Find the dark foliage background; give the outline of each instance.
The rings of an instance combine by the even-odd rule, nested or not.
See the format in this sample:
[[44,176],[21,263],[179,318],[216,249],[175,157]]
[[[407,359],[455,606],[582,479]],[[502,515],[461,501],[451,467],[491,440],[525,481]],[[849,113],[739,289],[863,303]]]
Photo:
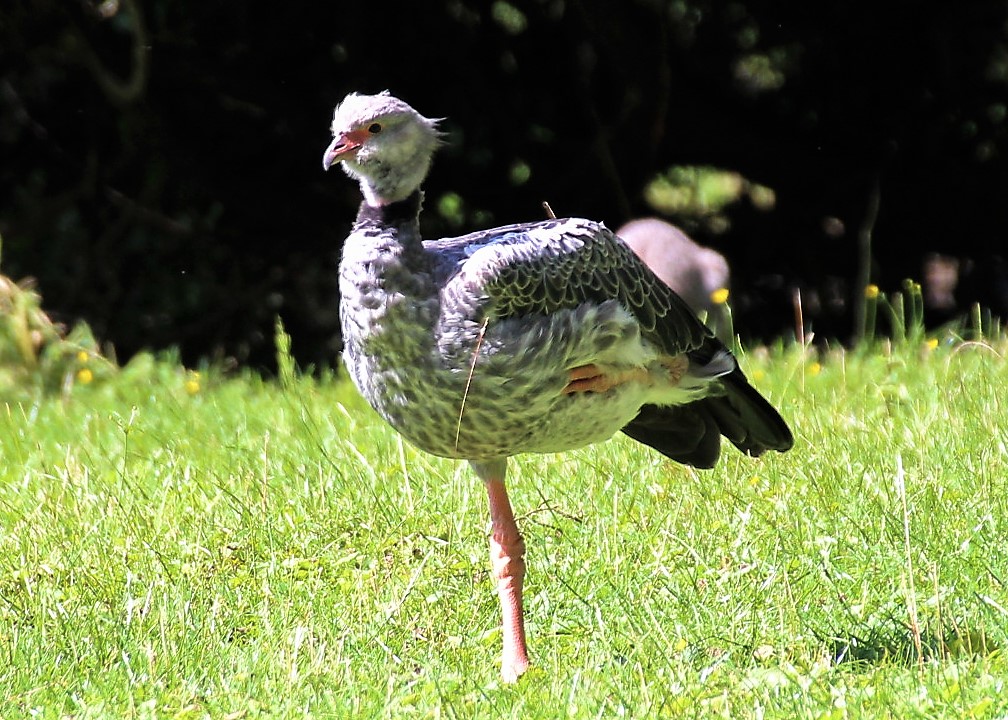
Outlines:
[[671,217],[732,262],[737,329],[746,337],[769,338],[792,328],[791,290],[801,288],[807,320],[820,337],[851,338],[860,233],[872,230],[871,280],[890,290],[906,276],[920,279],[929,253],[946,254],[959,273],[955,307],[929,308],[929,320],[943,322],[977,301],[1008,315],[1008,3],[998,0],[963,3],[670,0],[563,0],[476,2],[454,0],[408,3],[209,3],[190,0],[7,0],[0,11],[0,224],[5,275],[37,277],[48,308],[64,320],[84,318],[124,356],[144,347],[180,346],[186,360],[217,353],[268,366],[273,318],[282,315],[301,361],[331,363],[339,347],[334,264],[358,204],[358,189],[342,175],[320,171],[332,106],[349,91],[390,89],[429,116],[445,116],[449,139],[427,184],[426,234],[456,234],[487,225],[541,218],[544,198],[559,214],[589,216],[615,227],[634,216],[654,214],[643,193],[649,181],[672,165],[712,165],[774,190],[772,208],[742,198],[715,217]]

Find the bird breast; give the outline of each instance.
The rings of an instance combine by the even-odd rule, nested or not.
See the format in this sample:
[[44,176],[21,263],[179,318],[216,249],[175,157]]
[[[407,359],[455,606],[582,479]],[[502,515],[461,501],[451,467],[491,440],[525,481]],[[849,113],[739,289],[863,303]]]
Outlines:
[[421,298],[393,290],[378,279],[369,287],[358,282],[344,282],[344,362],[357,387],[377,412],[409,441],[426,452],[446,457],[489,460],[525,452],[559,452],[608,439],[630,421],[648,398],[648,388],[632,384],[604,393],[564,394],[572,367],[606,360],[623,365],[631,355],[643,363],[639,327],[617,302],[589,305],[544,316],[480,321],[467,313],[448,314],[436,297]]

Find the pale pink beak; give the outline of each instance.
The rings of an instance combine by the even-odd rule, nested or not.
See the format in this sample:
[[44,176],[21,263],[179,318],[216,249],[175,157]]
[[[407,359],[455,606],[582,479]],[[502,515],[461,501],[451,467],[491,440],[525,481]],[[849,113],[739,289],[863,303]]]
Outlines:
[[352,158],[367,139],[368,135],[367,130],[356,130],[336,136],[324,152],[322,165],[324,170],[328,170],[331,165],[337,162]]

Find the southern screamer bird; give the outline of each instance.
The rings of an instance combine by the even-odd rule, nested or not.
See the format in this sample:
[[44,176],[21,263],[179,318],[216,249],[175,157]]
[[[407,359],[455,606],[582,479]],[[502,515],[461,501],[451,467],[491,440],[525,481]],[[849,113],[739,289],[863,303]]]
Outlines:
[[374,95],[350,94],[336,107],[331,126],[334,139],[323,154],[324,169],[337,162],[359,185],[364,198],[340,262],[341,323],[344,365],[363,396],[388,423],[416,447],[438,456],[466,459],[486,486],[491,519],[490,552],[503,618],[502,676],[514,682],[528,667],[522,600],[525,547],[504,485],[508,458],[519,453],[554,453],[604,441],[620,431],[674,460],[701,468],[713,467],[719,455],[721,435],[749,456],[792,447],[792,434],[776,410],[750,386],[730,352],[620,238],[601,224],[576,217],[510,225],[441,240],[423,240],[419,230],[421,187],[439,142],[438,121],[421,115],[406,103],[385,92]]

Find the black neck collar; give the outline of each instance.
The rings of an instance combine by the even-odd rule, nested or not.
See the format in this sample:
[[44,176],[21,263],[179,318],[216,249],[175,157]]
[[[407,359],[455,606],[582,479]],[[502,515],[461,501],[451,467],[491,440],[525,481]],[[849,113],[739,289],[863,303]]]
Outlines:
[[413,223],[417,221],[421,208],[423,197],[422,191],[417,190],[404,200],[377,207],[371,206],[365,201],[361,203],[356,220],[357,225],[368,221],[382,225],[400,225]]

